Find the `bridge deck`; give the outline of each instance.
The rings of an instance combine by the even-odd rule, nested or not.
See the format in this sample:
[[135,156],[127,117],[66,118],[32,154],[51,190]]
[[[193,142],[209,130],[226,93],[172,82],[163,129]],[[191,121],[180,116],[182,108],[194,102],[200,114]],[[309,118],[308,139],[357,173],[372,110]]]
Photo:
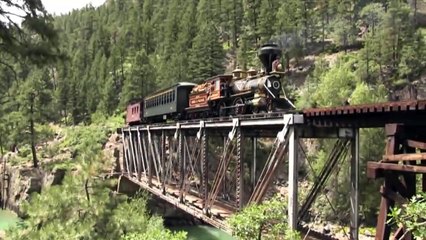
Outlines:
[[200,219],[214,226],[230,233],[230,229],[226,223],[226,219],[233,214],[235,210],[217,202],[213,205],[210,211],[212,216],[207,216],[203,211],[203,199],[196,195],[189,193],[185,195],[184,201],[179,200],[180,189],[172,184],[168,185],[164,194],[161,188],[161,184],[153,177],[151,186],[148,183],[148,179],[144,179],[138,180],[136,176],[130,177],[123,175],[126,179],[142,187],[143,189],[147,190],[156,196],[179,208],[187,213]]
[[407,101],[380,103],[365,104],[348,106],[317,108],[312,108],[301,111],[281,112],[254,114],[203,119],[198,119],[169,123],[163,123],[147,124],[136,126],[130,126],[118,129],[120,133],[123,130],[131,131],[144,130],[150,130],[154,131],[159,130],[194,129],[199,129],[202,123],[204,128],[233,128],[233,119],[238,119],[240,127],[254,129],[258,127],[267,128],[275,128],[280,127],[284,124],[283,117],[286,114],[293,114],[303,116],[295,121],[300,121],[307,127],[317,127],[321,128],[338,127],[372,128],[379,127],[383,127],[387,124],[392,123],[398,123],[410,125],[423,125],[426,120],[426,100],[417,100],[413,101]]

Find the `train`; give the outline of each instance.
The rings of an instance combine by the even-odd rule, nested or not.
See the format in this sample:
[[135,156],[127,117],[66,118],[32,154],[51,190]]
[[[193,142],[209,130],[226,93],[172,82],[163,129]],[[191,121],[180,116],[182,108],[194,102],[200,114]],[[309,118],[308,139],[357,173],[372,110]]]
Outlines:
[[258,56],[263,66],[263,70],[259,73],[252,68],[246,72],[237,68],[230,74],[218,75],[205,80],[199,84],[188,82],[180,82],[170,87],[163,89],[131,102],[127,107],[126,114],[126,125],[136,125],[146,123],[151,123],[164,122],[170,120],[174,121],[226,116],[236,116],[246,114],[251,114],[265,112],[285,111],[294,109],[293,102],[284,96],[281,79],[284,74],[274,64],[279,61],[282,53],[281,49],[275,44],[264,44],[258,51]]

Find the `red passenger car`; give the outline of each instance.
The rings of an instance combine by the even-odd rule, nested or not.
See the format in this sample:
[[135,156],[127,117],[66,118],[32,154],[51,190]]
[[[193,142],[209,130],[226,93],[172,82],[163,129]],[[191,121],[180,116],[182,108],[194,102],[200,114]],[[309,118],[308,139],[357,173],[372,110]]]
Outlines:
[[143,102],[142,100],[131,103],[127,106],[126,123],[128,125],[136,125],[141,123],[143,119]]

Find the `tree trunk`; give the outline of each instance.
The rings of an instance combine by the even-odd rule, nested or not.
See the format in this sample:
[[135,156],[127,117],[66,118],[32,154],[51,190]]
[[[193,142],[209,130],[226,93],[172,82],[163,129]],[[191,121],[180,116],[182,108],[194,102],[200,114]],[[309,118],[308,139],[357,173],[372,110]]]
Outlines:
[[31,143],[31,148],[33,160],[33,166],[34,168],[38,168],[38,161],[36,153],[35,142],[35,138],[34,119],[34,96],[31,96],[30,103],[30,125]]
[[237,5],[236,0],[234,0],[233,5],[233,12],[234,10],[233,17],[233,32],[232,34],[233,48],[234,54],[238,48],[237,35]]
[[308,10],[307,6],[307,2],[305,0],[304,2],[304,28],[303,32],[304,30],[303,36],[304,34],[304,48],[308,47],[307,46],[308,32],[308,17],[307,10]]
[[413,0],[412,2],[413,8],[413,24],[416,28],[417,26],[417,10],[418,12],[417,5],[417,0]]

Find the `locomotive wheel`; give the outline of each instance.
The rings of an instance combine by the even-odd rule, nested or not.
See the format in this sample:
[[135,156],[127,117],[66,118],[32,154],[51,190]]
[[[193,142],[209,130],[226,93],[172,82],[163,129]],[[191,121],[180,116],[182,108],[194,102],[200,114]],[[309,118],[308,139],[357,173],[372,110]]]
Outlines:
[[220,102],[217,106],[217,112],[218,116],[225,116],[227,115],[226,110],[227,109],[223,109],[226,107],[226,103],[224,102]]
[[269,113],[274,112],[276,107],[275,106],[274,102],[271,101],[273,100],[269,100],[268,102],[267,109]]
[[244,114],[245,110],[244,102],[242,98],[238,98],[234,100],[234,106],[239,105],[243,104],[242,105],[244,106],[241,106],[235,107],[235,114],[237,115]]
[[260,107],[256,106],[253,106],[252,109],[252,113],[256,114],[260,112]]

